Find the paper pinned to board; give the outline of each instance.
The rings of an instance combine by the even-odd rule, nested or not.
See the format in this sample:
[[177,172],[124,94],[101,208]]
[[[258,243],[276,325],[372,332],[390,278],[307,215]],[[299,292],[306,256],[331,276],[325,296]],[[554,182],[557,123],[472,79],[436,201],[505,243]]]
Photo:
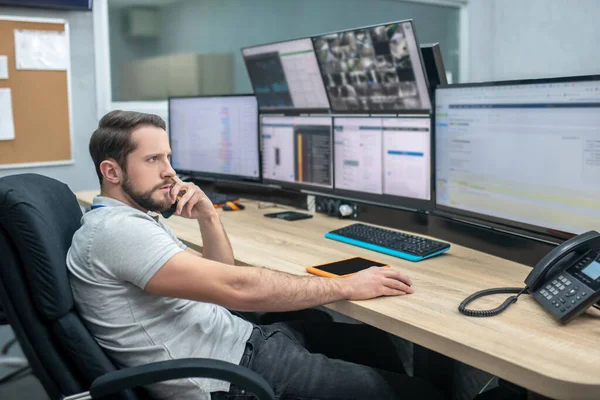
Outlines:
[[11,88],[0,88],[0,140],[11,140],[15,139],[15,134],[13,116],[11,93]]
[[8,79],[8,57],[4,55],[0,55],[0,79]]
[[69,59],[69,52],[68,39],[65,32],[55,31],[15,30],[15,48],[16,68],[22,70],[67,70]]

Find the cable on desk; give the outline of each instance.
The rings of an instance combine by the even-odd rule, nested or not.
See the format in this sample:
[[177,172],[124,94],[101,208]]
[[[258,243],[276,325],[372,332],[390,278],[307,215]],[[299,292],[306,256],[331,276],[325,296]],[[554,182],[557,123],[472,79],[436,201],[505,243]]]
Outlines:
[[[494,316],[502,312],[512,304],[518,300],[519,296],[527,291],[528,287],[523,288],[509,287],[502,288],[496,288],[481,290],[469,296],[459,305],[458,309],[462,314],[473,317],[489,317]],[[477,298],[493,294],[499,294],[501,293],[517,293],[517,296],[511,296],[504,301],[500,306],[489,310],[477,310],[467,309],[466,306],[471,302]]]

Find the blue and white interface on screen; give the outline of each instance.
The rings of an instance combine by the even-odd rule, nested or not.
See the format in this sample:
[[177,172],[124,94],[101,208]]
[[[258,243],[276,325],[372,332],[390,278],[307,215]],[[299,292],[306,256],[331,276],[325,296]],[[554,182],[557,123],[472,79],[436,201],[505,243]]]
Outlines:
[[331,188],[333,184],[332,137],[332,117],[306,117],[274,116],[262,115],[261,123],[263,178],[277,181]]
[[430,172],[431,168],[430,147],[431,141],[430,118],[372,118],[334,118],[334,129],[335,188],[365,193],[398,196],[427,200],[431,198],[430,189],[431,185]]
[[258,113],[255,96],[229,96],[231,97],[177,98],[170,99],[170,133],[172,152],[172,164],[175,169],[192,172],[237,176],[251,178],[259,178]]
[[329,104],[310,38],[296,40],[246,48],[242,50],[244,58],[260,109],[329,109]]
[[436,90],[436,204],[544,228],[577,234],[593,229],[598,231],[600,224],[600,80],[549,83],[441,88]]

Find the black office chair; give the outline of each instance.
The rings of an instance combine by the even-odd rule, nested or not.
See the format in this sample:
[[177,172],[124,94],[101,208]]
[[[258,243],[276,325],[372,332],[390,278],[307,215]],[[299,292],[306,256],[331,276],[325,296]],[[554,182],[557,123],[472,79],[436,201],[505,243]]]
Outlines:
[[143,386],[167,380],[191,377],[204,377],[228,381],[244,388],[260,399],[275,399],[274,393],[266,381],[256,373],[241,366],[217,360],[199,359],[183,359],[160,362],[118,370],[90,334],[75,310],[66,265],[66,257],[74,232],[79,228],[82,214],[74,195],[67,186],[56,180],[36,174],[22,174],[0,178],[0,301],[33,372],[40,381],[51,399],[75,399],[104,398],[133,400],[151,398]]
[[[10,367],[15,369],[5,374],[0,377],[0,385],[10,382],[13,378],[17,378],[23,376],[29,372],[30,368],[26,359],[22,357],[17,357],[8,355],[10,348],[13,347],[17,340],[14,336],[3,344],[0,350],[0,367]],[[1,306],[0,307],[0,325],[9,325],[8,320]]]

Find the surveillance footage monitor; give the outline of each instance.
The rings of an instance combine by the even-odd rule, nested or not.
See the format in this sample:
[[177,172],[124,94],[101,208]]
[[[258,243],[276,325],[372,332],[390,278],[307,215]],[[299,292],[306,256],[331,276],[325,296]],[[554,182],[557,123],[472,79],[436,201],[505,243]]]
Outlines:
[[310,38],[295,40],[245,48],[242,52],[249,76],[261,111],[276,110],[302,110],[325,111],[329,110],[329,104],[318,66],[312,43]]
[[177,172],[199,177],[210,177],[227,179],[255,181],[260,180],[258,122],[258,108],[254,95],[234,95],[228,96],[194,97],[179,97],[169,98],[169,130],[172,155],[172,166]]
[[431,198],[431,124],[429,118],[411,118],[407,117],[393,118],[335,117],[334,122],[334,134],[335,186],[336,193],[347,197],[371,200],[392,205],[416,206],[419,202],[409,202],[413,199],[428,202]]
[[435,125],[436,129],[436,200],[438,209],[481,219],[551,236],[562,237],[600,229],[600,76],[448,86],[436,89]]
[[263,182],[278,184],[283,187],[302,188],[308,187],[325,189],[333,187],[332,142],[332,117],[290,117],[261,115],[262,156],[263,164]]
[[448,84],[445,69],[443,62],[442,55],[439,43],[435,43],[433,44],[427,44],[421,45],[421,53],[425,69],[428,79],[429,87],[434,89],[436,87],[441,84]]
[[328,34],[312,38],[332,110],[336,112],[355,112],[384,113],[423,110],[430,110],[431,105],[420,51],[411,21],[393,23]]

